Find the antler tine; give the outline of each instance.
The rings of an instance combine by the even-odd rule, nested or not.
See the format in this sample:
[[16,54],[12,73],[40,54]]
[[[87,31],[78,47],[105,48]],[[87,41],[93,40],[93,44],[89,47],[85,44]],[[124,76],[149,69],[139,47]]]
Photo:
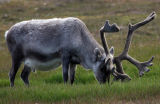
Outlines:
[[128,80],[128,81],[132,79],[126,74],[124,74],[117,72],[114,68],[112,71],[112,74],[114,77],[113,81],[121,79],[121,81]]
[[109,47],[106,40],[104,33],[105,32],[118,32],[120,30],[118,26],[117,27],[117,23],[116,25],[115,23],[111,25],[109,24],[109,20],[107,20],[104,26],[100,29],[100,33],[102,44],[106,54],[107,56],[109,53]]
[[134,26],[133,31],[142,26],[148,23],[153,20],[156,16],[156,13],[154,12],[152,12],[145,20],[138,23],[133,26],[133,28]]
[[149,72],[150,70],[148,67],[153,65],[153,63],[150,63],[153,61],[154,57],[152,55],[152,58],[148,61],[144,62],[140,62],[137,60],[128,55],[127,54],[126,60],[127,60],[133,64],[139,69],[139,73],[140,77],[144,75],[144,72]]
[[106,38],[105,38],[103,29],[101,29],[100,32],[101,39],[103,47],[105,51],[106,56],[109,52],[109,48],[107,43],[106,42]]
[[129,49],[132,38],[133,34],[132,34],[135,30],[148,23],[154,19],[156,15],[155,11],[154,13],[153,11],[145,20],[135,24],[133,24],[135,25],[129,24],[129,29],[126,41],[125,46],[123,53],[123,54],[127,54]]
[[134,31],[140,27],[148,23],[154,19],[156,15],[155,11],[154,13],[153,11],[147,18],[140,22],[133,25],[129,24],[129,28],[127,37],[124,49],[123,51],[119,56],[114,58],[114,63],[115,63],[117,67],[117,71],[123,74],[124,73],[123,70],[121,63],[122,60],[127,60],[136,66],[139,70],[140,77],[141,76],[145,73],[143,72],[147,72],[151,69],[149,69],[147,67],[152,65],[151,61],[152,62],[154,58],[153,56],[149,61],[144,62],[140,62],[128,55],[128,51],[130,46],[133,34]]
[[153,63],[150,63],[153,61],[154,57],[153,55],[151,58],[152,59],[150,59],[147,61],[142,63],[149,66],[151,66],[153,65]]

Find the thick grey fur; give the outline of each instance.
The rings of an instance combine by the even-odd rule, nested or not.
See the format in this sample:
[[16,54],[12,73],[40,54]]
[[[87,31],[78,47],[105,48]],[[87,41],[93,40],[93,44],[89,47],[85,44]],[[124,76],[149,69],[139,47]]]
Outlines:
[[13,26],[7,31],[5,35],[9,51],[10,51],[12,58],[12,67],[9,74],[11,87],[12,86],[14,86],[14,82],[15,76],[21,63],[24,62],[24,68],[21,75],[22,79],[25,83],[27,85],[29,85],[28,77],[31,70],[35,71],[35,69],[37,69],[45,71],[56,68],[62,64],[64,82],[66,83],[68,79],[68,72],[70,68],[70,79],[71,85],[74,81],[74,76],[75,72],[76,64],[81,64],[84,68],[93,70],[95,76],[100,83],[104,83],[106,82],[106,78],[107,76],[104,63],[106,62],[107,58],[105,54],[104,50],[100,44],[95,40],[83,22],[77,18],[70,17],[68,18],[58,18],[42,20],[33,20],[25,21],[18,23]]

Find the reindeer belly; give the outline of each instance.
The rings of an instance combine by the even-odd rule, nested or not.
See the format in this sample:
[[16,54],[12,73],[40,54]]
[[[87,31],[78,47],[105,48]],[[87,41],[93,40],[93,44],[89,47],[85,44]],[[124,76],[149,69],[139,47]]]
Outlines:
[[38,69],[36,70],[46,71],[54,69],[60,66],[61,64],[61,59],[60,58],[56,58],[45,62],[42,62],[36,59],[31,58],[27,58],[24,62],[25,66],[26,64],[27,66],[32,68],[32,70]]

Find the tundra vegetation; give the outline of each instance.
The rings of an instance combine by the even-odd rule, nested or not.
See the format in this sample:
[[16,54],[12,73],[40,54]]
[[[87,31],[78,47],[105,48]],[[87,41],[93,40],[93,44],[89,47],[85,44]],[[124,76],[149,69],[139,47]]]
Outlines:
[[[100,103],[104,104],[109,103],[118,103],[122,104],[127,103],[151,103],[155,104],[155,103],[159,102],[160,90],[160,69],[159,71],[160,65],[159,66],[160,59],[160,44],[159,39],[160,39],[159,14],[160,0],[140,0],[125,0],[119,1],[96,0],[92,1],[88,0],[68,0],[70,1],[62,0],[61,1],[55,0],[39,0],[37,3],[37,0],[12,0],[12,1],[0,4],[0,45],[0,104],[11,103],[64,103]],[[115,56],[119,55],[122,51],[125,43],[126,36],[128,29],[128,23],[134,24],[144,19],[151,11],[155,11],[157,14],[157,18],[145,26],[139,29],[134,32],[134,36],[130,47],[129,54],[138,60],[142,61],[148,60],[153,54],[156,58],[153,60],[154,66],[151,67],[151,71],[143,75],[143,77],[139,77],[139,73],[136,67],[126,61],[123,61],[123,68],[126,74],[128,74],[132,79],[131,81],[123,83],[118,81],[109,86],[108,84],[100,85],[94,77],[93,71],[86,71],[82,66],[78,66],[76,70],[75,81],[73,85],[63,83],[62,72],[61,67],[57,68],[57,70],[53,70],[48,72],[44,72],[38,71],[35,73],[31,73],[30,78],[30,87],[25,87],[23,82],[21,81],[20,76],[23,66],[22,64],[16,76],[15,87],[10,89],[10,85],[8,77],[8,73],[10,69],[11,65],[11,58],[7,49],[5,41],[4,36],[5,31],[9,29],[13,25],[18,22],[35,18],[47,19],[57,17],[77,17],[84,21],[90,31],[99,43],[101,43],[99,31],[100,28],[104,23],[106,19],[116,23],[121,27],[121,31],[117,33],[108,34],[106,38],[109,46],[115,46]]]

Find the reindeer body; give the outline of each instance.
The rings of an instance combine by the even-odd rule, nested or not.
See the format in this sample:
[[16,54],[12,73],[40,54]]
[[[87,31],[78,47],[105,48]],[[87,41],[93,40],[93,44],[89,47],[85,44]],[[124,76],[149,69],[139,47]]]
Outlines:
[[[76,18],[66,18],[64,19],[59,19],[39,20],[34,20],[21,22],[15,25],[9,30],[6,39],[7,37],[7,42],[10,50],[12,53],[13,47],[17,47],[21,48],[22,53],[24,57],[24,64],[34,68],[38,67],[38,70],[42,68],[38,66],[51,66],[53,64],[53,68],[51,67],[51,69],[52,69],[57,68],[60,64],[61,66],[61,55],[67,51],[72,54],[72,57],[78,61],[77,63],[80,63],[80,59],[81,60],[83,60],[82,64],[85,68],[89,69],[93,69],[92,65],[89,64],[95,64],[91,62],[87,63],[88,61],[92,61],[92,57],[93,51],[96,48],[100,48],[102,52],[104,52],[103,51],[102,47],[98,44],[90,34],[83,22]],[[12,42],[9,42],[9,39],[12,39]],[[90,60],[86,60],[89,58],[90,58]],[[86,59],[87,56],[88,58]]]
[[[140,27],[148,23],[154,19],[157,13],[153,12],[143,21],[133,25],[130,24],[127,37],[125,46],[123,52],[118,56],[114,57],[114,48],[109,49],[108,45],[105,39],[104,32],[119,32],[119,27],[115,24],[110,25],[108,20],[106,23],[100,30],[100,34],[102,43],[103,45],[103,49],[92,36],[88,30],[86,26],[82,21],[78,19],[73,17],[60,19],[61,18],[42,20],[35,20],[25,21],[18,23],[13,26],[7,31],[5,35],[8,47],[12,57],[12,67],[9,74],[11,86],[14,86],[14,82],[15,76],[22,62],[24,62],[24,68],[21,74],[22,79],[26,85],[29,85],[28,77],[30,73],[31,69],[33,70],[37,69],[45,71],[57,68],[59,66],[62,64],[64,82],[66,83],[68,79],[68,75],[69,73],[71,85],[74,82],[75,70],[77,64],[81,64],[84,68],[88,69],[92,69],[94,73],[97,80],[101,83],[105,83],[108,78],[109,83],[110,74],[114,75],[114,80],[122,79],[122,81],[126,79],[128,80],[132,79],[124,73],[121,61],[127,60],[136,66],[139,70],[140,77],[146,72],[147,72],[151,69],[147,68],[152,65],[153,56],[150,60],[144,62],[140,62],[135,59],[128,54],[129,49],[134,31]],[[116,66],[115,68],[114,63]]]
[[[7,31],[5,35],[9,51],[10,51],[12,58],[12,66],[11,70],[9,74],[11,82],[11,86],[14,85],[14,78],[17,71],[19,67],[21,62],[24,62],[24,69],[22,72],[21,76],[23,80],[26,84],[29,84],[28,80],[28,76],[30,72],[30,69],[34,70],[37,69],[45,71],[57,68],[59,66],[62,64],[64,80],[66,80],[67,82],[68,76],[68,68],[73,69],[70,73],[70,74],[74,72],[76,64],[80,64],[86,68],[87,69],[91,69],[96,73],[102,63],[102,61],[96,61],[96,57],[94,52],[95,48],[98,48],[102,54],[102,58],[103,60],[106,56],[103,49],[96,41],[92,36],[88,30],[85,24],[80,20],[79,19],[70,17],[71,18],[67,18],[61,19],[61,18],[42,20],[35,20],[25,21],[18,23],[13,26]],[[74,79],[73,77],[72,80]]]

